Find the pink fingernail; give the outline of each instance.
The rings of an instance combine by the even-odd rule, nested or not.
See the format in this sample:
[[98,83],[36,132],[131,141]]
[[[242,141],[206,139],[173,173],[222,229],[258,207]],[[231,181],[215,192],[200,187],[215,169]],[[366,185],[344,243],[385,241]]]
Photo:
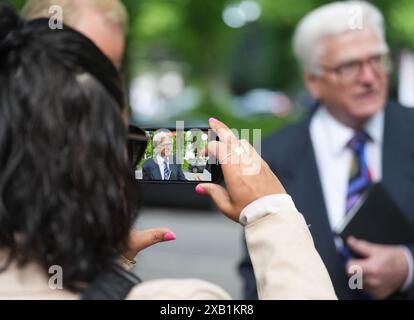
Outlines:
[[171,241],[176,239],[176,235],[174,233],[170,232],[169,232],[165,234],[164,237],[164,241]]
[[203,194],[205,191],[203,187],[199,186],[198,185],[195,189],[196,192],[200,194]]
[[217,123],[218,121],[218,120],[214,118],[211,118],[210,117],[209,122],[213,123]]

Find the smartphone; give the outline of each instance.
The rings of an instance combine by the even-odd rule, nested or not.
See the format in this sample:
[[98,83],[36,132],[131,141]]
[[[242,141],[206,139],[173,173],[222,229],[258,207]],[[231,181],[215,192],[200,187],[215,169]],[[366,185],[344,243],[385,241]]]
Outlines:
[[141,129],[130,125],[128,139],[128,156],[131,173],[136,181],[140,183],[172,184],[199,183],[218,183],[222,182],[222,172],[219,163],[213,156],[208,154],[207,146],[210,141],[218,140],[217,134],[207,128],[197,128],[177,130],[176,128],[153,128]]

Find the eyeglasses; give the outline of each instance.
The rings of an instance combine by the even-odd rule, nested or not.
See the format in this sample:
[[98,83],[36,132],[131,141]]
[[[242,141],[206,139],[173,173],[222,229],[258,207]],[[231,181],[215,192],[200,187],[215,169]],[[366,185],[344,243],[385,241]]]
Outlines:
[[135,168],[139,163],[143,157],[145,153],[148,143],[148,137],[144,130],[140,128],[133,125],[129,125],[127,146],[128,152],[128,159],[131,168]]
[[333,72],[339,76],[342,81],[349,82],[356,80],[361,73],[364,64],[368,64],[374,72],[378,75],[380,75],[384,73],[387,74],[391,72],[392,68],[391,60],[389,54],[382,54],[374,55],[364,60],[355,60],[343,63],[335,67],[324,65],[320,66],[329,72]]

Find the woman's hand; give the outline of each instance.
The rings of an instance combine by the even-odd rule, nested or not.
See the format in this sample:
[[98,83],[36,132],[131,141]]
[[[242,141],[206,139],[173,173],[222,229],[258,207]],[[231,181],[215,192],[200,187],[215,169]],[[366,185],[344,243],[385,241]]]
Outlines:
[[155,244],[162,242],[172,241],[176,239],[176,235],[168,228],[157,228],[155,229],[151,229],[140,231],[134,229],[130,232],[128,245],[129,249],[125,252],[123,252],[123,256],[129,260],[133,260],[139,252]]
[[209,143],[208,148],[209,154],[215,156],[220,162],[227,190],[218,184],[199,184],[196,188],[197,193],[209,195],[221,211],[228,217],[233,220],[238,222],[242,210],[248,205],[256,200],[269,195],[286,193],[282,185],[267,164],[247,141],[243,140],[238,140],[229,128],[221,122],[213,118],[209,120],[210,126],[219,136],[220,141],[213,141]]

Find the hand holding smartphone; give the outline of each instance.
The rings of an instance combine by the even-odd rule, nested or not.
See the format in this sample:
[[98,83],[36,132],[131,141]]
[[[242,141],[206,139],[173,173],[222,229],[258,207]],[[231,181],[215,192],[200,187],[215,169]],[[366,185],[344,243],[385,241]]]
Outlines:
[[286,192],[283,186],[264,160],[251,144],[246,140],[241,140],[223,123],[213,118],[209,120],[211,128],[219,135],[219,141],[214,141],[209,144],[210,153],[215,155],[221,165],[226,187],[217,184],[207,183],[199,184],[196,189],[197,192],[211,197],[221,212],[234,221],[240,222],[240,215],[243,209],[255,201],[270,195],[285,194]]
[[[239,221],[241,211],[251,203],[266,196],[285,193],[283,186],[252,145],[246,140],[241,140],[223,123],[215,119],[211,118],[209,122],[212,130],[201,128],[189,130],[151,129],[144,130],[130,125],[128,148],[131,172],[139,183],[194,183],[198,184],[195,189],[198,193],[210,196],[220,210],[232,220]],[[211,175],[198,175],[200,169],[209,171]],[[227,187],[219,185],[223,178]],[[208,157],[205,151],[207,146],[210,152]],[[202,162],[197,162],[200,158]]]

